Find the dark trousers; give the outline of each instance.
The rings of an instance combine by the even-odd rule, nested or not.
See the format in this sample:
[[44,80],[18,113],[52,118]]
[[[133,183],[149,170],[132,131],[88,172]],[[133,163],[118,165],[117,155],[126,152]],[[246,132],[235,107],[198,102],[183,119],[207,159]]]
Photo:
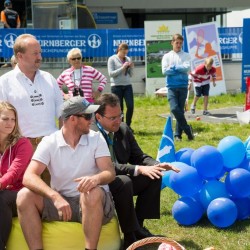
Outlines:
[[0,192],[0,250],[4,250],[7,243],[8,238],[10,234],[12,225],[12,217],[18,216],[17,215],[17,210],[16,203],[17,191],[4,190]]
[[132,85],[127,85],[125,86],[112,86],[111,88],[111,92],[117,95],[120,101],[120,104],[122,112],[123,112],[123,98],[125,101],[127,109],[126,116],[126,123],[130,128],[130,126],[132,122],[132,118],[134,109],[134,105],[133,90]]
[[[161,179],[152,180],[146,176],[140,175],[136,177],[131,177],[124,175],[118,175],[113,182],[109,183],[109,187],[113,197],[118,218],[121,229],[123,233],[127,233],[132,232],[138,230],[139,226],[138,220],[149,219],[160,219],[160,201]],[[133,196],[137,196],[136,204],[134,208]]]
[[185,113],[184,109],[187,96],[187,88],[169,88],[168,91],[168,101],[170,105],[170,110],[173,114],[176,120],[176,125],[175,136],[181,137],[183,131],[187,134],[191,133],[190,132],[190,128],[188,124],[187,123],[184,113]]

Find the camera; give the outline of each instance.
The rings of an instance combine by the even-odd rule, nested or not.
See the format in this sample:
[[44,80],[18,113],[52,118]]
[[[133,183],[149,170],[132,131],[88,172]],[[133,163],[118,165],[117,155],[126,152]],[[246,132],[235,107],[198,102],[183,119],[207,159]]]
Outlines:
[[73,96],[79,96],[83,97],[83,90],[79,88],[74,88],[73,92]]

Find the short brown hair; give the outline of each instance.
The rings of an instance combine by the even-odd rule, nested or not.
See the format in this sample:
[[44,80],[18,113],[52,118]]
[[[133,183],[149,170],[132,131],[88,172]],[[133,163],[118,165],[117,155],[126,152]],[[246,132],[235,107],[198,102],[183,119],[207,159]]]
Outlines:
[[126,43],[122,43],[120,44],[119,44],[116,52],[118,53],[120,50],[128,50],[129,48],[127,44]]
[[177,33],[178,34],[173,35],[172,39],[173,43],[175,40],[179,40],[184,41],[184,39],[182,35]]
[[30,38],[32,38],[36,40],[36,37],[30,34],[21,34],[23,35],[19,35],[16,39],[13,47],[14,51],[14,54],[16,57],[18,52],[23,53],[25,53],[27,48],[27,44],[25,43],[25,39]]
[[100,106],[96,112],[102,116],[105,114],[106,106],[116,107],[116,106],[120,105],[120,101],[116,94],[110,93],[103,93],[105,94],[101,94],[99,98],[96,100],[96,104]]

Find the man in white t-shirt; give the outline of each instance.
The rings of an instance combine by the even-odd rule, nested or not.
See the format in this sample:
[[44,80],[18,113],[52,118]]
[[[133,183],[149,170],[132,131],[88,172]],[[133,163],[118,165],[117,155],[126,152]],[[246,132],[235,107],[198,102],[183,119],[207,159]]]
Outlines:
[[[25,238],[27,242],[29,249],[43,249],[41,216],[42,220],[53,221],[73,221],[82,223],[85,236],[85,249],[96,249],[98,242],[102,224],[107,223],[113,217],[114,211],[114,204],[107,184],[114,180],[115,174],[108,147],[101,133],[90,130],[90,125],[92,121],[92,114],[98,109],[99,105],[92,105],[82,97],[77,96],[69,99],[63,105],[61,115],[63,122],[62,128],[49,136],[44,137],[33,156],[32,160],[25,173],[23,183],[25,187],[18,194],[17,202],[19,218]],[[46,167],[49,169],[51,176],[51,188],[39,177]]]
[[60,108],[63,102],[63,98],[55,78],[50,73],[40,70],[41,63],[42,59],[41,54],[41,48],[39,43],[33,35],[28,34],[24,34],[17,37],[14,46],[14,52],[17,63],[16,67],[14,69],[0,77],[0,100],[4,100],[10,102],[17,110],[21,132],[26,137],[30,138],[33,145],[38,143],[43,136],[49,135],[59,129],[56,125],[55,117],[59,117]]

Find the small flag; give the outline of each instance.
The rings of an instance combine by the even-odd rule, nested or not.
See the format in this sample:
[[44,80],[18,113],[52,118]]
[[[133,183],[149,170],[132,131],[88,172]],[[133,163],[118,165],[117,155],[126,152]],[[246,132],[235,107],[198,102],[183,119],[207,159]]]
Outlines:
[[172,124],[171,117],[168,117],[163,133],[159,148],[157,157],[157,161],[162,162],[172,162],[176,161],[175,156],[175,149],[173,135]]

